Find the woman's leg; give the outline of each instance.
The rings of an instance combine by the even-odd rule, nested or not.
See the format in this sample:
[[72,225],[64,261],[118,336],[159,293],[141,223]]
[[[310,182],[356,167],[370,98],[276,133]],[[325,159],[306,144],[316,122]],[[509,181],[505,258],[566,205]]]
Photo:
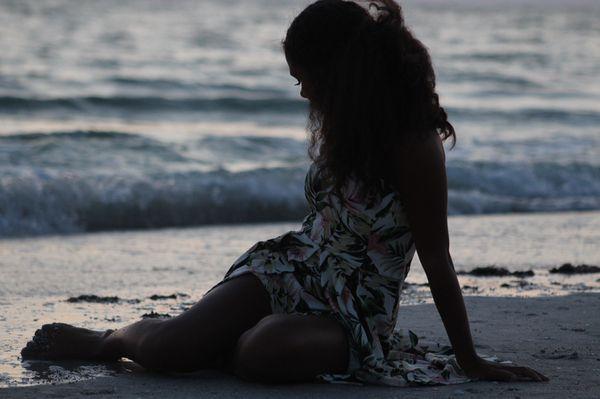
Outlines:
[[252,328],[244,333],[238,341],[233,359],[233,369],[236,374],[245,379],[273,383],[300,382],[313,380],[316,375],[323,373],[342,373],[347,370],[349,359],[349,350],[347,338],[344,329],[336,320],[325,316],[292,314],[274,314],[265,317]]
[[232,352],[240,335],[252,327],[271,312],[269,295],[258,278],[251,274],[247,273],[224,282],[212,290],[190,309],[175,317],[163,320],[153,319],[144,319],[115,331],[99,332],[56,323],[43,326],[36,334],[34,338],[22,351],[22,358],[111,360],[126,357],[150,369],[170,371],[191,371],[214,366],[218,359]]

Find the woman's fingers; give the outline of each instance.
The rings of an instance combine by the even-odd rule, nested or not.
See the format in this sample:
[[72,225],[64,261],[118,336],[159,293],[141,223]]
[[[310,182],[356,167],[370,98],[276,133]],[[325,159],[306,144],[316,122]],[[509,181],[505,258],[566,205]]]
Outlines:
[[530,369],[532,371],[540,378],[540,381],[549,381],[549,378],[544,375],[536,370]]
[[524,368],[528,374],[533,376],[535,377],[537,381],[548,381],[548,378],[543,375],[535,370],[526,367]]
[[512,370],[514,374],[515,373],[520,380],[530,380],[539,381],[540,379],[538,375],[532,370],[526,367],[516,367]]
[[472,377],[479,378],[485,380],[506,381],[510,382],[525,381],[535,381],[540,382],[549,380],[548,378],[535,370],[528,367],[513,365],[501,364],[490,362],[486,362],[478,369],[473,370]]
[[548,378],[544,376],[536,371],[530,368],[526,367],[517,366],[515,367],[511,367],[511,372],[516,375],[517,378],[522,381],[526,381],[530,380],[537,381],[548,381]]
[[508,382],[511,381],[515,381],[517,377],[515,374],[508,370],[504,369],[497,369],[494,376],[492,376],[494,380],[500,381],[504,381]]

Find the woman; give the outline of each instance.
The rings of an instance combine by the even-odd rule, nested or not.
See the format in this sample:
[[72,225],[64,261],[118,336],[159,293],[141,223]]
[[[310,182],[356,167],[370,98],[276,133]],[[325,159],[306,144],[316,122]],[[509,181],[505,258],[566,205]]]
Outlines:
[[[343,0],[320,0],[307,7],[290,25],[283,45],[290,72],[301,87],[301,96],[310,101],[311,164],[304,187],[311,210],[300,229],[254,245],[234,263],[221,282],[212,288],[195,306],[176,317],[167,320],[145,319],[115,331],[98,332],[58,323],[43,326],[22,351],[22,358],[112,360],[126,357],[152,370],[187,371],[215,367],[230,369],[243,378],[267,382],[332,381],[353,380],[387,385],[442,384],[461,382],[471,379],[544,381],[548,379],[532,369],[485,361],[474,350],[465,308],[449,252],[447,224],[447,191],[442,140],[456,135],[436,95],[434,73],[427,50],[405,27],[399,6],[391,0],[374,1],[365,7]],[[434,300],[456,355],[449,356],[442,348],[423,347],[412,332],[395,331],[400,291],[416,249],[422,261]]]

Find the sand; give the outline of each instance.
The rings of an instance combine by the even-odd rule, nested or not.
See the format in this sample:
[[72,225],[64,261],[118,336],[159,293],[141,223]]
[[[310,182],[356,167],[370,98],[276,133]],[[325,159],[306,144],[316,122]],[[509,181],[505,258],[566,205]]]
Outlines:
[[[267,385],[244,382],[231,376],[212,371],[201,372],[189,375],[159,375],[139,370],[129,373],[66,384],[8,388],[0,389],[0,398],[39,398],[43,397],[62,398],[220,398],[224,397],[239,398],[418,398],[456,397],[515,398],[543,397],[548,398],[600,398],[600,294],[588,293],[564,296],[527,298],[485,297],[467,297],[466,301],[477,348],[480,353],[491,354],[536,368],[551,379],[546,383],[511,383],[477,382],[441,387],[397,388],[369,386],[314,384]],[[434,305],[429,304],[401,307],[398,326],[408,326],[420,335],[432,339],[448,342]]]
[[[515,276],[480,277],[461,274],[459,279],[469,307],[477,341],[481,351],[535,366],[554,379],[548,384],[473,384],[442,388],[404,389],[306,384],[295,386],[272,387],[243,383],[230,377],[210,372],[192,376],[167,377],[143,372],[123,372],[123,364],[115,370],[99,364],[93,367],[63,363],[58,367],[43,362],[21,363],[18,353],[40,324],[61,321],[93,329],[118,328],[152,312],[175,315],[199,300],[202,294],[220,279],[233,261],[258,240],[270,238],[299,227],[298,223],[225,226],[210,226],[188,229],[93,233],[0,240],[0,388],[0,397],[140,397],[144,391],[157,397],[215,396],[224,397],[260,397],[287,393],[291,396],[327,396],[394,397],[478,395],[531,397],[551,392],[556,396],[600,397],[593,389],[598,383],[600,332],[590,315],[599,314],[600,274],[561,275],[548,272],[563,263],[600,265],[600,212],[575,213],[511,215],[459,216],[449,218],[454,263],[458,271],[468,271],[478,267],[496,266],[512,273],[533,270],[534,276],[519,277]],[[445,341],[446,337],[434,307],[430,305],[412,306],[432,302],[425,276],[417,257],[406,280],[410,283],[401,298],[399,327],[408,327],[433,339]],[[29,385],[79,380],[70,384],[25,387]],[[117,373],[113,378],[97,377]]]

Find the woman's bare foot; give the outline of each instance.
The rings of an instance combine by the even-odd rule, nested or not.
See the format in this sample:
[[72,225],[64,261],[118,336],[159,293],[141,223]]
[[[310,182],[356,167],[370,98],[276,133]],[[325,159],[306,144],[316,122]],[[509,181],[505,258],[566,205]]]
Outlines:
[[97,331],[75,327],[71,325],[63,323],[53,323],[51,324],[46,324],[36,331],[34,336],[21,351],[22,359],[59,360],[73,359],[107,361],[116,360],[120,357],[117,356],[115,351],[110,350],[106,344],[106,338],[115,330]]

